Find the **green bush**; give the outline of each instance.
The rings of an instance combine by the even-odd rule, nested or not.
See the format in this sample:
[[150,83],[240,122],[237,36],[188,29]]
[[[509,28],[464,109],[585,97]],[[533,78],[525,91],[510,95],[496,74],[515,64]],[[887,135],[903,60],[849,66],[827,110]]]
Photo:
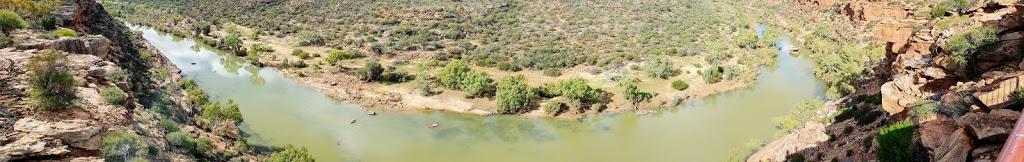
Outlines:
[[637,104],[648,101],[657,95],[653,93],[640,91],[635,81],[626,81],[619,84],[624,89],[623,94],[624,98],[632,103],[635,109],[637,108]]
[[881,129],[878,134],[877,138],[879,145],[876,154],[881,162],[904,162],[913,160],[913,155],[912,151],[913,143],[912,141],[915,128],[911,122],[905,120],[903,121],[897,122],[887,127]]
[[193,153],[194,154],[201,155],[204,157],[214,157],[215,154],[212,142],[213,141],[206,137],[201,137],[195,140],[195,149]]
[[563,103],[553,100],[549,100],[551,101],[546,102],[544,107],[544,111],[548,114],[554,116],[556,116],[565,110]]
[[124,91],[117,87],[111,87],[103,90],[102,90],[100,94],[103,99],[103,100],[112,105],[122,106],[126,103],[127,95]]
[[15,43],[13,39],[8,37],[0,37],[0,48],[6,48],[11,47],[15,45]]
[[517,65],[513,63],[509,62],[501,62],[497,64],[497,68],[500,70],[505,71],[509,71],[513,72],[521,70],[521,68]]
[[931,12],[930,14],[932,18],[936,18],[944,16],[950,9],[948,6],[941,4],[937,4],[939,5],[935,5],[931,10]]
[[467,73],[471,71],[465,61],[457,60],[453,60],[446,65],[438,72],[437,77],[440,84],[443,87],[454,89],[459,88],[459,83]]
[[178,123],[166,118],[160,118],[158,123],[161,129],[165,131],[163,132],[172,132],[177,131],[179,130],[178,125]]
[[297,56],[301,59],[306,59],[310,58],[310,54],[309,53],[304,51],[300,49],[294,49],[292,53],[293,56]]
[[54,31],[54,33],[53,34],[59,37],[78,37],[78,35],[75,31],[68,29],[59,29],[61,30]]
[[46,17],[39,20],[39,24],[43,29],[48,30],[52,30],[57,29],[57,21],[55,17],[51,16],[46,16]]
[[775,119],[777,126],[780,130],[778,135],[782,135],[798,129],[803,126],[803,124],[809,121],[812,121],[816,119],[816,112],[822,108],[824,104],[824,101],[818,98],[809,99],[802,101],[791,110],[788,114],[784,116],[776,117]]
[[563,96],[570,100],[570,102],[574,104],[573,108],[581,108],[583,103],[587,103],[600,102],[602,97],[606,96],[606,93],[600,89],[591,87],[586,79],[578,77],[568,79],[560,80],[558,82],[551,84],[545,84],[542,89],[543,95],[549,97]]
[[315,160],[305,147],[295,147],[291,145],[286,145],[283,150],[275,153],[271,154],[271,156],[268,160],[268,162],[314,162]]
[[101,151],[104,159],[111,161],[127,161],[135,159],[136,160],[144,159],[148,151],[148,145],[142,142],[139,136],[133,132],[121,131],[114,131],[112,132],[107,132],[102,135],[102,144]]
[[361,80],[363,81],[370,82],[379,80],[384,70],[380,64],[375,60],[371,60],[367,62],[366,62],[363,68],[358,69],[356,72],[357,77]]
[[721,81],[722,80],[723,70],[720,66],[716,64],[711,64],[713,65],[709,67],[703,71],[702,76],[706,83],[716,83]]
[[532,88],[526,83],[526,79],[524,75],[520,74],[513,76],[506,76],[501,78],[497,85],[496,95],[497,109],[498,113],[507,114],[513,114],[525,112],[531,107],[529,107],[536,95]]
[[946,45],[952,54],[955,62],[961,65],[967,65],[967,63],[973,61],[976,55],[991,49],[990,45],[991,45],[997,42],[999,38],[996,34],[994,29],[987,27],[975,27],[961,34],[954,36],[948,40]]
[[671,87],[674,89],[681,91],[685,90],[689,88],[689,85],[684,81],[680,80],[676,80],[671,83]]
[[465,73],[467,74],[461,78],[463,79],[459,84],[459,88],[464,92],[464,96],[468,97],[487,96],[493,92],[494,86],[492,83],[493,79],[485,72],[471,72]]
[[47,50],[41,52],[30,60],[29,69],[28,81],[31,88],[29,91],[31,103],[43,110],[60,110],[72,107],[73,101],[77,99],[75,87],[78,83],[73,74],[66,65],[68,60],[64,54],[51,50]]
[[4,35],[9,37],[10,35],[10,31],[18,29],[22,29],[27,27],[27,23],[22,19],[22,17],[15,13],[11,11],[7,10],[0,10],[0,29],[4,34]]
[[915,102],[910,105],[910,114],[911,116],[922,117],[930,117],[934,115],[935,115],[939,106],[939,102],[934,100],[926,99],[922,99]]
[[337,61],[349,59],[353,59],[358,58],[365,57],[363,54],[355,50],[333,50],[329,51],[326,58],[325,59],[326,62],[333,65],[337,63]]
[[323,37],[316,33],[311,32],[307,31],[303,31],[298,33],[299,42],[298,43],[299,46],[309,46],[320,45],[324,45],[325,41]]
[[652,77],[658,78],[665,79],[672,76],[678,75],[680,71],[676,68],[674,64],[671,60],[659,57],[655,58],[643,66],[643,71],[647,76]]
[[1024,102],[1024,88],[1022,88],[1015,90],[1011,95],[1011,97],[1019,101],[1020,102]]
[[761,42],[758,37],[756,31],[748,29],[743,29],[740,33],[740,34],[733,38],[733,44],[734,44],[742,48],[751,48],[751,49],[759,47]]
[[548,68],[543,70],[543,74],[546,76],[557,77],[557,76],[561,76],[561,72],[557,69],[553,68]]
[[194,138],[190,135],[186,133],[178,131],[175,131],[165,134],[165,138],[170,145],[182,148],[184,148],[191,151],[195,149],[195,143]]

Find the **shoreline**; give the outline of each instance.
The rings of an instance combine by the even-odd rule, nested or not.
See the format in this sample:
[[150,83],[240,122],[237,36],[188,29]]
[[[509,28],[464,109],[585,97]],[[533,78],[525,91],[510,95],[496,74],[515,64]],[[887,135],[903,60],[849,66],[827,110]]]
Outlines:
[[[259,59],[265,66],[279,71],[286,76],[304,85],[317,90],[334,99],[356,105],[365,111],[380,110],[402,112],[433,111],[445,111],[482,116],[498,115],[494,97],[474,98],[463,98],[460,91],[432,86],[436,94],[428,96],[420,95],[417,91],[417,80],[387,85],[376,82],[362,82],[354,74],[355,69],[361,68],[365,59],[340,60],[336,66],[324,65],[316,69],[283,67],[278,64],[282,58],[286,60],[304,60],[295,56],[282,53],[300,48],[311,53],[324,53],[331,48],[322,46],[294,47],[287,44],[279,44],[286,38],[279,38],[263,35],[256,40],[243,39],[242,44],[246,47],[256,44],[266,45],[274,48],[275,52],[260,55]],[[620,95],[621,89],[613,83],[600,81],[601,75],[590,74],[584,71],[595,66],[581,65],[563,70],[563,75],[556,77],[545,76],[536,70],[524,70],[516,72],[508,72],[486,67],[470,66],[474,70],[484,71],[496,79],[506,75],[523,74],[531,79],[528,84],[534,87],[564,79],[580,77],[590,81],[589,85],[611,93],[610,100],[603,111],[588,110],[580,113],[562,113],[556,116],[548,115],[538,106],[527,112],[509,115],[532,118],[549,118],[563,120],[575,120],[591,115],[634,111],[638,114],[648,114],[644,110],[658,110],[679,105],[688,101],[752,86],[760,72],[760,67],[770,65],[760,65],[749,72],[733,79],[707,85],[697,73],[701,66],[703,55],[680,57],[674,56],[670,58],[682,63],[680,75],[666,79],[652,78],[640,75],[635,77],[640,80],[639,85],[641,90],[660,94],[647,102],[639,104],[636,109]],[[220,30],[212,31],[211,35],[200,38],[180,35],[189,31],[176,26],[162,27],[136,22],[128,22],[137,25],[183,38],[187,38],[199,44],[205,44],[204,39],[212,40],[225,33]],[[393,65],[401,69],[408,70],[410,75],[418,76],[419,72],[411,65],[423,60],[401,58],[384,56],[378,59],[384,65]],[[668,87],[671,80],[683,80],[690,84],[690,88],[682,91],[675,90]],[[326,56],[319,56],[305,61],[314,64]],[[246,27],[235,25],[242,31],[251,30]],[[405,60],[406,64],[396,65],[391,63]],[[541,99],[534,102],[543,103],[546,99]],[[438,67],[423,73],[430,73]],[[772,59],[771,65],[778,60]],[[732,63],[739,59],[734,57]],[[625,65],[637,64],[629,62]]]

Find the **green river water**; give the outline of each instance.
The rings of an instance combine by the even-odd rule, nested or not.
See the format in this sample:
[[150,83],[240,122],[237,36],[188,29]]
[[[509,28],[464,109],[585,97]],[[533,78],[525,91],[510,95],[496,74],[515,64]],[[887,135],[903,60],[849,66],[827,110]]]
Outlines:
[[[273,146],[289,144],[306,147],[320,161],[364,161],[381,162],[404,161],[456,161],[479,162],[530,161],[721,161],[729,157],[736,147],[743,154],[749,153],[748,144],[751,139],[769,142],[777,129],[772,118],[788,113],[800,100],[823,96],[823,85],[813,77],[813,63],[807,59],[789,55],[789,47],[785,44],[779,51],[777,66],[761,68],[761,72],[753,86],[689,101],[677,107],[662,109],[652,115],[640,116],[630,113],[601,114],[587,117],[577,121],[568,121],[510,116],[480,116],[441,112],[380,112],[375,116],[369,116],[356,105],[332,99],[324,94],[284,76],[274,69],[257,67],[191,40],[162,33],[147,27],[128,25],[139,32],[182,70],[182,75],[197,81],[199,85],[213,100],[224,101],[232,99],[239,104],[245,121],[240,127],[251,144]],[[427,128],[428,124],[437,121],[441,126],[436,128]],[[348,122],[353,119],[359,120],[354,125]]]

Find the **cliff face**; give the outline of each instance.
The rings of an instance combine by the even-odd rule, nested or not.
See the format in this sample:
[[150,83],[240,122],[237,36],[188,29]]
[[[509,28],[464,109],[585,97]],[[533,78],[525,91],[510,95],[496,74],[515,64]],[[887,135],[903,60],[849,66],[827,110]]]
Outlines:
[[[874,31],[854,39],[864,39],[886,46],[886,58],[876,68],[875,84],[864,86],[881,92],[881,105],[867,105],[873,110],[888,112],[887,121],[911,120],[917,128],[913,135],[912,148],[914,160],[929,161],[964,161],[995,160],[1014,124],[1020,116],[1022,104],[1009,94],[1022,86],[1019,81],[1024,69],[1022,49],[1024,33],[1024,4],[1019,1],[1002,0],[973,2],[961,9],[944,12],[933,12],[931,6],[938,6],[941,1],[924,1],[924,5],[907,4],[895,2],[800,0],[796,9],[825,10],[838,14],[846,20],[829,22],[835,24],[854,24],[851,29],[837,29],[841,31]],[[861,125],[859,119],[827,123],[824,128],[809,126],[772,142],[750,157],[747,161],[780,161],[799,155],[813,161],[844,160],[862,161],[880,159],[876,155],[878,144],[875,139],[880,129],[886,127],[885,121]],[[977,51],[969,55],[966,63],[956,63],[957,55],[951,47],[949,40],[983,27],[993,29],[997,39],[994,43],[977,45]],[[793,140],[809,136],[815,137],[827,134],[831,139]],[[845,106],[826,105],[827,110],[837,110]],[[842,103],[851,98],[844,97],[833,102]],[[925,104],[935,106],[929,110]]]
[[[101,5],[92,0],[64,0],[60,7],[52,14],[60,20],[60,27],[75,30],[81,37],[68,37],[46,38],[42,36],[51,32],[40,29],[17,30],[11,37],[16,41],[16,47],[0,49],[0,161],[130,161],[134,159],[143,159],[153,161],[195,161],[202,159],[213,161],[226,161],[232,158],[254,159],[253,153],[246,146],[234,147],[240,142],[245,143],[237,134],[238,130],[234,125],[212,129],[205,128],[194,122],[198,114],[184,111],[194,109],[184,103],[185,99],[176,83],[180,78],[177,69],[151,45],[120,22],[111,17]],[[60,68],[70,70],[79,84],[74,87],[76,97],[70,109],[50,111],[38,109],[29,99],[29,64],[34,57],[53,51],[66,56],[65,66]],[[205,142],[209,150],[197,152],[194,148],[169,145],[165,135],[173,131],[184,132],[188,139],[203,138],[189,142]],[[110,89],[122,89],[126,95],[122,104],[115,104],[107,100],[109,96],[104,91]],[[216,132],[236,132],[226,134]]]

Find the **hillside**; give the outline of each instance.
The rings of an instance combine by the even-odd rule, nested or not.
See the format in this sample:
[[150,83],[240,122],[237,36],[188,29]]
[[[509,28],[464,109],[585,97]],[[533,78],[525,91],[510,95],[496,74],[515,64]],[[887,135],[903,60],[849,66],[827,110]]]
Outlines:
[[[242,119],[233,121],[213,118],[218,113],[231,113],[232,103],[228,102],[223,112],[211,113],[208,105],[196,105],[185,98],[183,85],[188,85],[178,73],[178,69],[150,44],[109,15],[103,7],[91,0],[63,1],[0,1],[0,15],[6,24],[12,22],[23,24],[12,29],[5,27],[5,35],[0,38],[0,118],[0,161],[227,161],[233,159],[250,159],[265,158],[265,154],[275,149],[256,150],[247,144],[236,126]],[[212,101],[214,106],[220,107],[220,102]],[[238,105],[233,105],[236,114]]]

